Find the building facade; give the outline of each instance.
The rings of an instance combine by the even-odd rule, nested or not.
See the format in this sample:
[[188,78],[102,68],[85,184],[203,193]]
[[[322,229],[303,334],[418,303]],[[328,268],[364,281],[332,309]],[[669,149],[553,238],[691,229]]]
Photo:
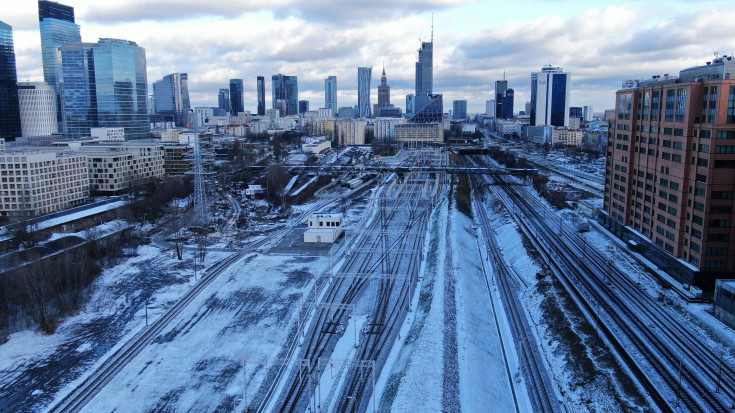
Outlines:
[[395,139],[397,143],[406,145],[407,146],[418,146],[424,144],[442,144],[444,140],[444,129],[442,123],[407,123],[405,124],[398,124],[394,125]]
[[64,43],[81,43],[80,26],[75,23],[74,9],[72,7],[51,1],[38,0],[39,16],[39,23],[41,40],[42,60],[44,76],[44,81],[56,89],[58,72],[57,65],[57,48],[64,45]]
[[358,67],[358,116],[368,118],[372,117],[372,112],[370,102],[370,88],[372,67]]
[[91,127],[124,127],[126,139],[145,139],[150,137],[150,125],[147,110],[147,79],[145,50],[132,41],[103,38],[97,43],[68,43],[58,48],[57,62],[58,74],[57,78],[60,95],[62,119],[65,135],[70,138],[77,138],[89,136]]
[[453,100],[453,119],[462,121],[466,120],[467,116],[467,100]]
[[[381,78],[381,82],[378,88],[378,109],[386,108],[391,106],[390,99],[390,87],[387,83],[387,79],[385,71],[385,67],[383,67]],[[379,116],[378,112],[375,116]]]
[[339,145],[365,145],[365,121],[362,119],[339,119],[336,123],[336,129]]
[[682,70],[678,78],[667,76],[629,84],[616,94],[616,119],[611,121],[608,139],[604,211],[608,225],[621,237],[631,239],[646,247],[647,257],[663,268],[670,268],[669,273],[680,281],[712,291],[715,279],[735,274],[735,203],[735,62],[732,57],[722,57],[704,65]]
[[285,105],[285,112],[281,116],[298,115],[298,85],[297,76],[292,76],[280,74],[274,74],[272,77],[272,99],[273,108],[275,109],[279,108],[279,105]]
[[160,80],[153,83],[154,105],[154,114],[167,115],[171,117],[176,126],[185,126],[186,120],[186,115],[191,108],[190,104],[188,88],[188,73],[173,73],[165,76]]
[[22,133],[23,137],[47,136],[58,133],[57,110],[57,102],[56,93],[53,87],[44,82],[22,82],[18,84],[18,95],[20,114]]
[[143,184],[152,179],[159,178],[165,174],[164,163],[164,152],[163,145],[159,143],[135,142],[111,142],[85,146],[80,147],[79,152],[86,155],[88,163],[89,188],[92,193],[113,195],[121,193]]
[[244,97],[243,92],[244,92],[242,79],[230,79],[230,99],[231,115],[236,117],[239,113],[244,111]]
[[219,89],[218,96],[218,108],[224,111],[229,114],[232,114],[231,108],[230,97],[230,90],[225,88],[221,88],[223,89]]
[[330,76],[325,79],[325,108],[332,110],[332,116],[336,116],[338,108],[337,103],[337,76]]
[[495,117],[495,101],[496,100],[492,99],[486,101],[485,114],[486,114],[492,117]]
[[514,89],[508,87],[508,82],[505,80],[495,81],[495,117],[503,119],[512,119],[514,116]]
[[258,76],[256,85],[257,91],[257,116],[265,116],[266,111],[265,94],[265,80],[263,76]]
[[0,21],[0,137],[6,141],[12,141],[22,133],[18,95],[16,64],[12,31],[12,27]]
[[89,197],[89,184],[86,155],[72,152],[40,151],[2,151],[0,155],[0,216],[31,216],[54,212],[83,203]]
[[560,127],[564,127],[569,126],[570,82],[570,74],[565,72],[559,67],[553,67],[549,65],[542,68],[541,72],[534,72],[531,76],[531,110],[530,119],[531,125],[548,125]]

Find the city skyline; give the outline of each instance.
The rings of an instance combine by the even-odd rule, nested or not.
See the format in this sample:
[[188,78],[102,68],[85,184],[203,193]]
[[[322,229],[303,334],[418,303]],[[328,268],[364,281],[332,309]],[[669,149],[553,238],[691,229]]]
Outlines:
[[[74,8],[84,42],[93,42],[102,36],[133,40],[149,52],[148,80],[177,72],[188,72],[192,106],[217,106],[217,92],[232,78],[252,79],[277,73],[291,73],[300,78],[300,99],[309,100],[312,107],[323,107],[325,78],[331,74],[346,80],[340,86],[338,100],[349,105],[357,103],[357,86],[353,68],[359,65],[380,65],[383,60],[391,70],[391,89],[397,98],[413,92],[415,56],[421,40],[430,40],[432,11],[435,31],[434,93],[443,93],[446,100],[468,100],[468,112],[484,112],[484,102],[493,97],[494,83],[505,69],[508,86],[516,90],[515,111],[523,110],[524,103],[530,99],[530,73],[547,64],[561,67],[575,77],[570,99],[573,106],[591,105],[599,111],[614,106],[614,93],[625,79],[645,79],[657,74],[675,73],[677,68],[698,65],[712,59],[714,50],[730,55],[735,44],[723,25],[715,23],[735,13],[728,8],[712,9],[726,2],[704,1],[692,6],[683,2],[608,3],[606,8],[593,8],[577,0],[560,7],[533,0],[507,6],[502,16],[492,12],[497,5],[492,2],[448,1],[415,1],[395,6],[379,2],[369,8],[356,2],[348,7],[331,8],[328,2],[290,2],[281,6],[256,6],[224,1],[214,5],[181,1],[179,9],[163,3],[133,1],[112,5],[77,0],[62,2]],[[36,1],[3,12],[2,20],[14,27],[19,81],[42,81],[43,77]],[[245,81],[244,109],[256,113],[257,97],[254,82]],[[389,35],[366,44],[363,39],[377,28]],[[223,36],[226,32],[244,29],[242,36]],[[325,30],[333,34],[328,40],[320,36]]]

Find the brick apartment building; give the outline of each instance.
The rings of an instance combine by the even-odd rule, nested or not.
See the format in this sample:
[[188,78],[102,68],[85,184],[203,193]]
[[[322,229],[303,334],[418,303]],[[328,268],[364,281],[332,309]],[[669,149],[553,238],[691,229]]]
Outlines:
[[682,70],[678,77],[665,75],[638,82],[629,82],[616,93],[615,119],[610,124],[607,158],[604,210],[605,224],[622,238],[633,241],[646,256],[681,282],[699,286],[713,291],[715,278],[732,278],[735,274],[735,204],[735,58],[724,56],[704,65]]

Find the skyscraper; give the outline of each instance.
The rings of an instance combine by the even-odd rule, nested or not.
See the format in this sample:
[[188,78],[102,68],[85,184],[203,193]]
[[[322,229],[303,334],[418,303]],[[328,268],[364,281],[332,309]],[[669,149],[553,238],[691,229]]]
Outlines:
[[299,100],[298,105],[299,103],[299,114],[302,114],[308,111],[309,111],[309,101],[307,100]]
[[495,112],[496,108],[495,103],[495,99],[491,99],[486,101],[486,105],[485,114],[492,116],[490,117],[495,117]]
[[370,87],[372,67],[358,67],[358,116],[367,118],[371,117],[370,92]]
[[184,126],[185,122],[185,114],[190,110],[190,103],[188,89],[188,73],[173,73],[165,76],[160,80],[153,83],[154,103],[155,114],[162,114],[171,116],[177,126]]
[[337,76],[330,76],[325,79],[325,107],[332,110],[333,116],[337,115]]
[[286,110],[285,115],[298,115],[298,87],[297,76],[291,76],[280,74],[274,74],[272,77],[272,86],[273,108],[277,109],[280,101],[285,102]]
[[387,83],[387,79],[385,71],[385,67],[383,67],[381,78],[381,83],[378,87],[378,108],[385,108],[390,106],[390,87]]
[[561,68],[549,65],[543,67],[541,72],[533,72],[531,76],[531,108],[530,121],[531,125],[535,125],[568,126],[569,122],[570,86],[570,73],[564,73]]
[[230,79],[230,95],[231,115],[235,116],[244,111],[243,83],[243,79]]
[[0,22],[0,138],[4,138],[7,141],[13,141],[16,137],[21,136],[21,127],[19,107],[16,66],[12,31],[12,27],[1,21]]
[[230,92],[228,88],[223,88],[219,90],[218,97],[218,107],[228,113],[231,113]]
[[64,133],[71,138],[89,136],[91,127],[124,127],[126,139],[141,139],[150,137],[150,127],[147,109],[147,79],[145,50],[132,41],[103,38],[97,43],[68,43],[58,48],[57,62],[58,72],[58,87],[61,99]]
[[418,60],[416,64],[415,92],[413,116],[410,122],[426,123],[441,122],[443,114],[443,102],[442,95],[438,94],[433,94],[433,26],[432,29],[431,42],[422,42],[421,47],[418,51]]
[[18,93],[22,134],[23,137],[48,136],[58,132],[57,109],[57,97],[54,88],[44,82],[20,82],[18,85]]
[[453,100],[453,120],[465,120],[467,117],[467,100]]
[[257,116],[264,116],[266,112],[265,93],[265,81],[263,76],[257,76],[257,82],[256,86],[257,90]]
[[409,114],[413,114],[415,109],[415,95],[413,94],[407,94],[406,97],[406,113]]
[[38,2],[42,55],[42,62],[45,82],[55,88],[57,83],[56,52],[57,48],[67,42],[81,42],[80,26],[75,23],[74,12],[73,7],[68,6],[51,1],[39,0]]

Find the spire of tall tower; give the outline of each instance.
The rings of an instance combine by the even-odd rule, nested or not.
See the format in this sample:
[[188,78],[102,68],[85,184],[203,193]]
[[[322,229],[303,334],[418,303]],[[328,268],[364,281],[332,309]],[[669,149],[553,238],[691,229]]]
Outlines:
[[434,31],[434,26],[433,15],[433,11],[432,13],[432,17],[431,34],[431,42],[433,45]]

